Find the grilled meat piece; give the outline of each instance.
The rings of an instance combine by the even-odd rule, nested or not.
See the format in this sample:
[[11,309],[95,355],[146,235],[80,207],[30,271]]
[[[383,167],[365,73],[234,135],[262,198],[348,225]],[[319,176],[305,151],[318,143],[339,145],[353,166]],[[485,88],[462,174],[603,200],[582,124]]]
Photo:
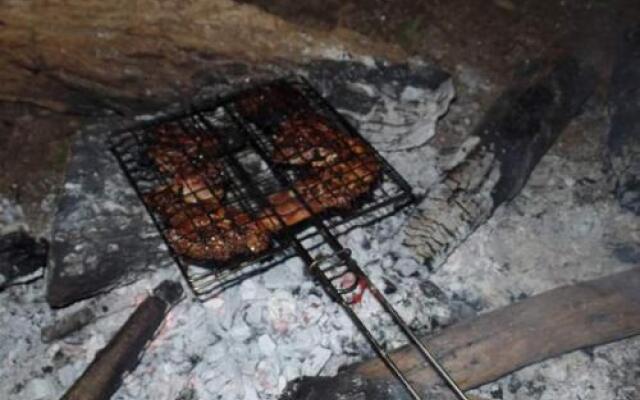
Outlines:
[[283,221],[288,226],[294,225],[310,218],[312,214],[317,214],[330,209],[349,209],[353,206],[353,202],[370,191],[372,187],[378,179],[380,174],[380,164],[373,156],[368,155],[345,161],[339,161],[328,167],[319,170],[313,174],[294,183],[295,190],[275,193],[268,198],[273,210]]
[[294,186],[314,213],[334,208],[343,209],[348,209],[352,207],[355,200],[370,191],[373,185],[377,181],[380,171],[380,165],[374,157],[362,157],[338,162],[321,170],[315,175],[296,182]]
[[219,202],[212,200],[205,200],[194,203],[187,203],[183,197],[168,186],[146,196],[147,203],[161,214],[168,226],[167,236],[171,246],[176,253],[201,261],[210,260],[225,261],[234,256],[245,253],[257,253],[264,250],[268,247],[270,236],[269,226],[274,230],[278,224],[267,225],[268,218],[264,218],[265,222],[255,221],[247,214],[230,207],[222,207]]
[[345,152],[349,150],[343,133],[331,127],[325,118],[316,114],[305,114],[285,119],[279,126],[276,134],[273,138],[275,147],[272,157],[275,162],[297,166],[307,165],[313,168],[319,168],[330,164],[341,157],[346,158]]
[[201,201],[213,201],[217,203],[221,202],[224,196],[224,183],[221,163],[217,162],[206,163],[200,171],[195,167],[186,168],[176,173],[172,187],[173,191],[180,194],[186,203],[195,203]]
[[207,164],[206,170],[198,172],[196,168],[188,168],[176,174],[170,184],[162,186],[151,192],[144,195],[146,202],[155,210],[166,215],[167,211],[166,208],[171,206],[175,203],[182,202],[194,204],[194,203],[209,202],[216,204],[220,204],[224,197],[224,184],[220,168],[221,164]]
[[[182,130],[176,125],[161,125],[156,128],[155,135],[156,142],[148,149],[147,154],[154,162],[159,171],[163,174],[173,176],[173,180],[169,187],[171,191],[182,196],[184,201],[188,203],[195,203],[199,201],[214,201],[218,202],[224,197],[223,180],[223,165],[216,157],[219,150],[217,140],[212,136],[201,134],[189,134]],[[157,192],[162,194],[166,188],[162,187]],[[165,202],[169,199],[165,196]],[[158,211],[163,211],[155,207]]]
[[202,212],[187,216],[173,228],[168,230],[167,235],[171,246],[176,253],[189,257],[194,260],[203,261],[209,260],[226,261],[236,256],[246,254],[257,254],[265,250],[269,247],[271,232],[261,220],[255,220],[249,215],[231,207],[220,207],[212,212]]
[[[171,183],[145,196],[146,202],[163,216],[168,225],[167,238],[173,250],[178,254],[200,261],[213,260],[223,262],[240,255],[257,254],[267,249],[273,234],[285,228],[302,222],[315,214],[332,209],[350,209],[356,199],[369,192],[378,179],[381,170],[379,162],[362,140],[348,135],[334,127],[325,117],[310,111],[309,103],[298,90],[286,85],[275,84],[261,89],[237,102],[236,107],[250,121],[263,124],[277,113],[279,120],[271,120],[275,125],[273,161],[284,166],[296,166],[304,177],[294,183],[292,189],[272,194],[267,199],[269,206],[254,217],[234,207],[224,206],[223,166],[216,158],[219,143],[208,136],[192,136],[173,128],[159,128],[156,143],[149,149],[148,154],[161,172],[172,177]],[[299,109],[302,103],[302,112],[287,114],[290,109]]]
[[[349,209],[355,200],[371,190],[372,185],[376,182],[380,174],[380,165],[374,154],[360,138],[350,136],[334,128],[323,116],[316,114],[300,114],[282,121],[274,138],[275,145],[273,159],[280,164],[306,167],[307,176],[294,183],[294,190],[275,194],[268,198],[278,215],[284,216],[285,224],[291,225],[310,217],[310,213],[317,213],[330,209]],[[295,191],[299,193],[300,197],[308,207],[308,210],[295,195]]]
[[161,173],[172,176],[171,183],[145,195],[146,203],[163,216],[170,228],[167,232],[170,244],[177,253],[199,260],[212,260],[225,261],[233,256],[247,252],[260,252],[269,245],[269,232],[254,221],[246,214],[232,208],[221,206],[224,195],[223,165],[216,157],[218,153],[218,143],[212,136],[189,134],[175,126],[159,126],[156,132],[156,142],[149,148],[148,153]]
[[154,136],[155,142],[149,149],[147,153],[155,163],[161,173],[174,174],[185,168],[189,165],[197,165],[202,162],[214,160],[219,153],[220,147],[217,139],[213,136],[200,133],[196,134],[190,134],[181,129],[178,125],[173,124],[171,125],[161,125],[157,127]]
[[170,186],[166,186],[160,189],[145,195],[145,202],[162,216],[169,226],[174,227],[179,226],[189,219],[204,213],[212,212],[220,207],[220,202],[213,200],[205,200],[194,203],[187,203],[181,195],[176,193]]

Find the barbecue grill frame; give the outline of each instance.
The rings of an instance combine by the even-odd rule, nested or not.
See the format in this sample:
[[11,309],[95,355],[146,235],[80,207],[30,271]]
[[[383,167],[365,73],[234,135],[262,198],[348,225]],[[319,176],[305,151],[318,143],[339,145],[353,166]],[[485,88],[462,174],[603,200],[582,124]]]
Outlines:
[[[225,95],[210,101],[189,105],[179,112],[133,125],[110,133],[108,137],[108,143],[123,172],[141,200],[192,291],[201,300],[206,300],[252,276],[262,273],[290,258],[299,255],[300,244],[316,237],[323,239],[315,245],[321,246],[324,241],[322,232],[317,227],[319,223],[332,236],[341,236],[358,227],[370,225],[414,203],[415,199],[410,186],[404,179],[356,129],[303,77],[295,75],[257,84],[245,89]],[[167,227],[161,216],[152,209],[145,199],[141,183],[130,166],[131,160],[137,161],[135,154],[124,152],[121,146],[124,142],[132,139],[139,146],[138,151],[151,145],[154,128],[166,124],[179,124],[186,133],[207,128],[207,115],[222,112],[235,133],[241,135],[244,146],[220,157],[226,168],[230,168],[236,180],[230,179],[230,184],[237,187],[231,190],[238,192],[251,192],[250,204],[263,203],[268,193],[256,193],[254,187],[258,187],[242,166],[239,157],[246,150],[254,152],[266,162],[269,172],[282,185],[281,189],[291,189],[292,183],[273,163],[260,141],[270,141],[269,127],[259,126],[244,118],[235,107],[238,101],[262,88],[282,84],[290,85],[300,91],[313,110],[329,119],[333,126],[347,134],[360,140],[375,157],[380,166],[381,181],[372,188],[374,194],[359,201],[357,206],[347,212],[328,212],[318,215],[313,213],[310,219],[298,225],[287,227],[273,240],[269,249],[257,255],[236,257],[229,262],[205,265],[192,262],[174,251],[167,237]],[[157,181],[167,181],[153,166],[144,166],[158,177]],[[392,195],[382,187],[382,182],[393,187]],[[298,192],[298,200],[305,204]],[[382,196],[375,199],[375,193]],[[228,142],[224,138],[221,143]]]
[[[302,77],[290,77],[270,82],[270,84],[295,84],[302,88],[306,99],[322,109],[322,114],[334,120],[332,126],[360,140],[375,157],[381,168],[381,179],[387,178],[399,189],[398,193],[357,211],[344,214],[338,222],[326,224],[331,219],[323,213],[313,213],[302,195],[294,185],[290,176],[274,165],[274,161],[260,143],[259,133],[266,133],[264,127],[246,124],[241,115],[232,109],[234,102],[248,91],[243,91],[220,99],[214,103],[213,110],[221,109],[231,117],[249,144],[267,166],[270,173],[283,187],[291,191],[310,215],[305,224],[315,229],[311,235],[285,226],[282,236],[286,246],[265,252],[270,256],[276,254],[285,258],[296,255],[304,261],[309,270],[335,302],[339,304],[362,333],[385,364],[414,400],[423,400],[420,394],[358,316],[354,308],[364,290],[368,290],[406,336],[460,400],[468,400],[456,383],[425,346],[351,256],[350,250],[343,247],[336,237],[340,234],[338,228],[381,210],[388,209],[365,224],[373,223],[413,203],[415,199],[408,184],[378,152]],[[112,150],[125,174],[141,199],[191,288],[201,300],[211,297],[251,276],[265,271],[284,260],[278,260],[247,270],[249,264],[256,265],[256,259],[266,257],[262,255],[235,265],[234,276],[221,277],[222,273],[211,270],[198,276],[190,275],[183,258],[173,251],[157,214],[151,210],[117,146],[114,134],[109,136]],[[262,192],[236,158],[234,153],[228,154],[230,167],[235,171],[236,177],[244,183],[246,191],[256,198],[249,201],[264,206],[268,195]],[[179,118],[191,118],[195,116],[203,121],[202,113],[211,108],[194,107]],[[344,279],[348,274],[355,280],[344,288]],[[317,237],[321,239],[319,243],[309,245],[304,242]],[[317,248],[329,249],[329,254],[315,252]],[[378,187],[384,194],[388,194],[382,187],[383,183],[379,183]],[[145,125],[143,129],[152,130],[153,125]],[[125,134],[131,130],[121,130],[119,134]],[[176,119],[167,118],[165,124]],[[365,222],[351,226],[363,226]],[[134,141],[138,137],[133,133]]]

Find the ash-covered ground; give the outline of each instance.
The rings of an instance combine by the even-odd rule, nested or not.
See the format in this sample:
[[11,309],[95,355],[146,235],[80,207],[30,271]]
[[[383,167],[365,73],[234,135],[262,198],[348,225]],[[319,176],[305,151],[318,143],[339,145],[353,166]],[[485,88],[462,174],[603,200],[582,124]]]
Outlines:
[[[403,226],[411,209],[367,228],[357,229],[341,239],[367,273],[417,331],[426,333],[556,287],[636,267],[639,257],[640,228],[637,217],[623,211],[613,198],[602,160],[602,143],[607,124],[602,104],[596,98],[541,161],[522,193],[513,202],[499,208],[495,216],[475,233],[438,269],[431,271],[416,261],[410,249],[403,247]],[[175,306],[136,369],[126,380],[114,399],[276,399],[288,380],[304,375],[331,375],[339,366],[373,355],[366,342],[341,310],[304,271],[301,261],[293,259],[202,304],[190,298]],[[181,279],[177,269],[170,265],[154,270],[135,283],[55,312],[44,301],[44,282],[10,288],[0,294],[0,359],[0,398],[33,400],[57,398],[66,390],[153,287],[164,278]],[[442,121],[442,131],[432,139],[437,118],[444,114],[452,98],[451,86],[433,92],[406,89],[397,97],[374,93],[381,101],[372,105],[373,114],[351,115],[365,135],[409,181],[419,194],[427,190],[451,161],[451,151],[443,146],[442,134],[465,136],[477,116],[470,92],[483,90],[483,81],[466,70],[462,93]],[[490,399],[640,399],[640,338],[632,339],[569,354],[524,369],[473,392]],[[97,321],[61,341],[45,345],[40,338],[41,328],[82,307],[91,307],[98,316]],[[370,297],[365,296],[357,311],[389,349],[405,342],[380,313]],[[19,224],[24,216],[11,201],[1,200],[0,222]],[[364,93],[375,89],[363,86]],[[375,123],[378,116],[385,124]]]

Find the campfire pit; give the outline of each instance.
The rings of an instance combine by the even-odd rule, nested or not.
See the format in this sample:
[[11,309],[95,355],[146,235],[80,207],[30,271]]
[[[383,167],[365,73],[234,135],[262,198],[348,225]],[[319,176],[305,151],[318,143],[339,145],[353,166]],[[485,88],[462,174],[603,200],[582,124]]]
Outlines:
[[[167,316],[166,323],[148,349],[136,370],[126,378],[117,396],[125,398],[216,398],[275,398],[291,380],[302,376],[324,376],[336,374],[338,367],[357,361],[371,350],[363,337],[359,335],[346,314],[303,273],[305,269],[299,258],[292,257],[282,265],[246,280],[207,302],[182,302]],[[53,260],[60,271],[94,264],[75,262],[97,255],[100,270],[91,271],[92,282],[106,282],[100,271],[116,265],[134,272],[137,258],[154,269],[154,273],[136,277],[135,284],[114,289],[85,303],[98,318],[96,322],[46,347],[35,341],[26,355],[46,354],[52,357],[57,346],[70,359],[63,364],[53,363],[53,373],[41,374],[35,369],[11,369],[10,382],[26,382],[32,376],[41,377],[20,393],[28,396],[46,382],[53,382],[48,392],[59,394],[73,384],[95,352],[120,327],[130,308],[138,304],[155,279],[179,277],[179,271],[137,197],[104,144],[104,131],[115,129],[114,125],[86,127],[78,136],[55,228]],[[562,205],[550,208],[555,225],[546,220],[514,216],[512,207],[509,227],[498,229],[492,224],[469,241],[474,247],[463,246],[448,265],[432,271],[416,262],[412,250],[403,246],[403,230],[409,213],[403,210],[373,225],[358,227],[339,237],[341,243],[354,251],[352,255],[413,327],[426,334],[469,316],[555,286],[554,282],[535,285],[537,273],[548,276],[556,262],[557,251],[546,251],[544,260],[533,259],[526,250],[549,234],[548,230],[526,240],[527,244],[513,246],[514,226],[544,227],[558,233],[556,225],[573,226],[563,214],[576,204],[565,190]],[[445,156],[434,151],[435,140],[421,147],[432,131],[419,122],[431,121],[421,105],[444,104],[432,109],[440,115],[450,99],[443,86],[421,81],[414,75],[404,79],[399,66],[350,68],[348,73],[338,74],[340,63],[325,63],[300,71],[312,81],[410,183],[420,197],[439,176],[430,172]],[[373,298],[368,290],[357,307],[376,336],[390,351],[405,342],[372,306]],[[513,254],[501,252],[498,257],[483,247],[488,239],[520,250],[507,260],[513,269],[531,271],[524,279],[495,273],[496,262]],[[607,272],[618,269],[599,245],[598,233],[593,231],[589,248],[579,247],[562,259],[578,254],[585,261],[595,253],[596,265],[607,265]],[[477,289],[497,286],[501,303],[492,303]],[[237,86],[237,80],[206,89],[215,95]],[[572,267],[567,279],[582,279],[599,276],[591,269],[588,276]],[[66,288],[73,274],[63,274],[49,288]],[[44,323],[52,324],[51,318],[61,319],[75,309],[56,310]],[[557,167],[558,158],[544,158],[547,166]],[[138,116],[137,120],[157,120],[159,114]],[[531,211],[548,206],[543,198]],[[552,235],[559,246],[567,241]],[[106,305],[114,316],[103,316]],[[426,100],[414,108],[416,98]],[[308,241],[324,242],[316,235]],[[21,330],[9,328],[10,336]],[[586,208],[584,214],[597,215]],[[537,182],[550,180],[544,175]],[[295,248],[286,254],[295,256]],[[351,223],[340,228],[352,229]]]
[[[111,149],[153,219],[192,290],[202,300],[210,299],[247,278],[277,265],[291,250],[301,258],[332,299],[341,305],[387,366],[416,400],[421,397],[383,347],[359,317],[354,306],[360,302],[364,291],[369,291],[409,340],[421,352],[459,399],[466,399],[462,391],[358,265],[336,237],[348,226],[365,226],[410,204],[414,199],[409,185],[361,135],[302,78],[298,77],[278,80],[224,97],[212,105],[197,107],[190,112],[117,132],[110,136]],[[237,238],[239,249],[228,249]]]

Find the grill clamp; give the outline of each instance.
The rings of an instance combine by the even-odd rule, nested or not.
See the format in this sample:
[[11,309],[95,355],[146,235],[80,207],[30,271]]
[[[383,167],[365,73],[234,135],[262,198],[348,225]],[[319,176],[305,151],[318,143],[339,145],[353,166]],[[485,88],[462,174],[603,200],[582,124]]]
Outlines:
[[[436,371],[459,400],[469,400],[464,393],[446,370],[437,360],[388,301],[385,297],[353,259],[350,250],[342,247],[338,240],[324,226],[319,226],[325,240],[335,251],[333,255],[317,258],[313,260],[307,251],[298,246],[299,256],[306,261],[309,269],[313,276],[318,280],[329,296],[341,306],[352,321],[366,338],[377,354],[414,399],[418,400],[423,399],[388,353],[375,338],[372,333],[356,313],[355,307],[358,301],[354,301],[354,296],[359,299],[362,295],[358,290],[368,290],[378,303],[389,315],[408,340],[411,345],[417,348],[419,352]],[[340,285],[342,281],[348,274],[353,274],[352,283],[345,288]]]

